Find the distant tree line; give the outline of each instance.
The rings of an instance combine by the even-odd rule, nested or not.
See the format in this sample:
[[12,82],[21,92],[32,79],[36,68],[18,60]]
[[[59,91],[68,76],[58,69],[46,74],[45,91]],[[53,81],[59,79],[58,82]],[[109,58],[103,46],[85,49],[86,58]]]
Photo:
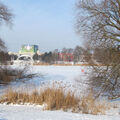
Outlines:
[[[111,60],[113,56],[111,54],[110,49],[114,52],[116,51],[115,48],[104,48],[106,49],[100,48],[96,48],[87,50],[80,46],[76,46],[75,48],[63,48],[61,51],[57,49],[53,50],[55,51],[46,52],[43,54],[42,55],[34,54],[33,59],[33,60],[38,61],[45,62],[43,63],[48,63],[52,64],[60,62],[71,62],[75,63],[84,62],[89,62],[89,64],[91,59],[95,61],[95,63],[108,64],[110,64]],[[104,57],[105,59],[105,55],[106,56],[107,56],[105,61]]]
[[51,63],[57,63],[58,61],[69,62],[77,62],[81,61],[81,57],[83,54],[82,49],[83,51],[83,48],[79,46],[75,47],[74,49],[70,48],[64,48],[60,51],[61,50],[56,49],[53,51],[43,53],[45,54],[39,55],[36,53],[35,55],[34,53],[33,60],[40,60],[42,62],[49,63],[53,64]]
[[[56,49],[53,51],[43,53],[45,54],[40,55],[36,53],[33,56],[33,60],[36,61],[43,63],[56,64],[62,62],[60,63],[69,62],[67,63],[72,62],[75,64],[75,63],[84,62],[89,62],[90,64],[91,59],[95,61],[95,63],[108,64],[112,63],[111,62],[112,57],[113,57],[111,53],[112,50],[113,53],[120,54],[120,52],[117,52],[117,53],[114,51],[119,51],[113,48],[103,48],[105,49],[97,48],[91,49],[87,50],[80,46],[76,46],[75,48],[64,48],[60,51],[61,50]],[[15,54],[8,54],[8,52],[5,52],[1,51],[0,54],[1,57],[0,58],[1,63],[3,63],[7,61],[11,61],[12,63],[12,60],[15,60],[19,57]],[[118,47],[119,50],[120,51],[120,50]],[[105,59],[106,57],[106,61]]]

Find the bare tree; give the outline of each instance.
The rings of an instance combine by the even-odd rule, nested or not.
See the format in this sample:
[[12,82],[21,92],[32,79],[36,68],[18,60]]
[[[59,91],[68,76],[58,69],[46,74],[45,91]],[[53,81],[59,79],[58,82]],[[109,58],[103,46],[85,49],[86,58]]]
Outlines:
[[[106,49],[107,51],[105,51],[106,55],[104,54],[102,57],[103,62],[105,63],[104,67],[102,66],[93,66],[93,73],[90,79],[90,87],[92,87],[97,96],[101,95],[105,95],[111,98],[115,98],[120,97],[120,52],[118,48],[119,48],[120,42],[120,0],[100,0],[99,2],[95,0],[79,0],[77,4],[77,22],[76,26],[78,34],[79,33],[83,33],[85,38],[87,39],[87,43],[89,43],[89,47],[93,49],[93,48]],[[95,62],[92,57],[90,61],[92,64],[96,63]],[[90,54],[89,50],[88,52],[87,50],[88,54]],[[106,60],[110,61],[106,63]]]
[[[25,66],[24,68],[16,68],[16,69],[6,66],[2,66],[3,62],[6,62],[8,56],[7,51],[7,49],[3,40],[1,38],[0,41],[0,85],[3,84],[8,84],[10,82],[22,79],[24,80],[27,79],[31,79],[31,78],[36,76],[36,74],[32,74],[26,72],[28,72],[28,67]],[[9,24],[13,23],[12,22],[13,15],[6,5],[4,5],[0,0],[0,25],[4,24],[4,23]]]
[[75,64],[77,62],[79,62],[83,60],[83,48],[79,46],[76,46],[74,50],[74,54],[73,52],[74,56],[74,60]]
[[11,9],[7,9],[9,8],[1,2],[0,3],[0,24],[4,23],[3,22],[7,23],[7,24],[12,22],[13,15],[10,10]]
[[[11,9],[7,9],[9,8],[0,1],[0,25],[4,24],[2,23],[11,24],[12,22],[13,15],[10,10]],[[5,53],[7,49],[3,40],[0,38],[0,51],[5,51]]]

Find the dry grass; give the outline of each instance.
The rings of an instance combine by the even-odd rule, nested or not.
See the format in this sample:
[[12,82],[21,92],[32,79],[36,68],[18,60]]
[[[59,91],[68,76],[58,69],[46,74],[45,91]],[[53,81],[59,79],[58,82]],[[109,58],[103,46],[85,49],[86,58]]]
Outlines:
[[81,98],[80,102],[78,108],[79,106],[79,110],[83,113],[88,114],[98,115],[96,114],[105,114],[105,112],[108,108],[109,109],[110,106],[104,101],[104,102],[97,101],[93,96],[93,93],[91,92],[87,95],[89,96],[85,96]]
[[0,103],[4,103],[7,102],[7,104],[13,103],[14,104],[19,104],[23,103],[22,104],[26,103],[37,104],[41,105],[45,103],[47,104],[47,107],[44,109],[50,110],[54,110],[65,109],[63,110],[71,108],[76,107],[79,101],[79,99],[77,99],[74,95],[69,92],[65,95],[63,89],[61,88],[47,88],[45,89],[40,91],[40,93],[36,90],[31,93],[16,91],[12,89],[7,90],[7,92],[1,97],[0,102]]
[[63,90],[61,88],[57,89],[53,89],[49,88],[45,90],[42,94],[43,97],[44,95],[44,99],[47,104],[47,108],[45,109],[50,110],[52,110],[57,109],[55,110],[64,109],[64,110],[67,109],[72,108],[76,106],[78,104],[79,100],[76,98],[75,98],[74,94],[72,94],[69,92],[65,95]]
[[36,104],[40,105],[45,104],[47,105],[46,108],[43,109],[48,110],[58,110],[62,109],[66,111],[70,109],[73,111],[71,112],[79,112],[87,114],[95,114],[93,115],[101,114],[105,114],[105,111],[107,108],[105,104],[106,103],[101,103],[95,100],[91,92],[88,96],[79,98],[79,99],[74,96],[74,93],[68,92],[65,93],[63,88],[47,87],[49,88],[41,89],[39,93],[37,90],[35,90],[31,93],[25,92],[16,91],[12,89],[9,89],[0,99],[0,103],[4,103],[6,102],[8,104],[12,103],[15,104],[26,104],[24,103]]

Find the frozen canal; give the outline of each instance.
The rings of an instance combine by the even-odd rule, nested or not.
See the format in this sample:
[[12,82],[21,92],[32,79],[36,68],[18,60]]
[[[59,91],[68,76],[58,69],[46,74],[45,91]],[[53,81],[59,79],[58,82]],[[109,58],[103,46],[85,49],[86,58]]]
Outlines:
[[[79,89],[85,88],[85,85],[82,83],[86,81],[89,71],[89,68],[88,67],[74,66],[33,66],[29,68],[29,72],[32,73],[36,73],[40,75],[40,77],[34,78],[28,81],[24,82],[20,82],[16,83],[17,82],[12,83],[11,87],[12,86],[17,88],[20,88],[24,86],[26,87],[24,88],[33,86],[37,87],[41,86],[43,84],[49,84],[53,82],[58,82],[64,84],[65,84],[70,87],[72,86],[73,87],[74,85],[74,88],[79,84],[79,88],[81,84],[81,88]],[[0,90],[0,92],[3,91],[3,87],[1,87]],[[77,82],[75,81],[80,81],[79,83]],[[17,66],[12,66],[15,67]]]

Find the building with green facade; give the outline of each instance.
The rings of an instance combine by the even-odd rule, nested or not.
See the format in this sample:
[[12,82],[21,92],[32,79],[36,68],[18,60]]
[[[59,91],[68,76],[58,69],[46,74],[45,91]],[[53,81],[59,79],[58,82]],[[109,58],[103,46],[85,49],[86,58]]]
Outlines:
[[21,50],[20,48],[19,54],[27,54],[32,55],[38,52],[39,48],[38,45],[22,45]]

